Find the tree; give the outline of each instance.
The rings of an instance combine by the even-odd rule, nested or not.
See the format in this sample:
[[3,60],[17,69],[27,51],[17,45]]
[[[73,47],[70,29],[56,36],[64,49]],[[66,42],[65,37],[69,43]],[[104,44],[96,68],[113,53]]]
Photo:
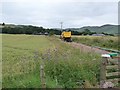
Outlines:
[[54,35],[54,31],[50,31],[49,36],[50,36]]
[[5,23],[3,21],[2,26],[5,26]]
[[92,32],[88,29],[85,29],[83,32],[84,35],[87,35],[91,33]]

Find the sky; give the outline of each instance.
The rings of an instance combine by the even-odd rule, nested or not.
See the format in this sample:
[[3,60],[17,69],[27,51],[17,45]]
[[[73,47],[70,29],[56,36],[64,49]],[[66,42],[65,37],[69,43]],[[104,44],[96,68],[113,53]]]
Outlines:
[[60,22],[63,22],[63,28],[79,28],[85,26],[100,26],[106,24],[118,24],[118,0],[2,0],[0,3],[3,5],[0,5],[0,18],[1,16],[0,22],[3,22],[11,24],[17,24],[27,25],[42,26],[45,28],[60,28]]

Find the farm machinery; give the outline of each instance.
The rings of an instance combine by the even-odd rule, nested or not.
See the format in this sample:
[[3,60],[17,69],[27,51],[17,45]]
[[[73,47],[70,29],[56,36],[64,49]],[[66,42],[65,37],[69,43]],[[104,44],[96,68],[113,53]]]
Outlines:
[[71,31],[63,31],[61,34],[60,39],[61,39],[67,42],[72,42],[71,35]]

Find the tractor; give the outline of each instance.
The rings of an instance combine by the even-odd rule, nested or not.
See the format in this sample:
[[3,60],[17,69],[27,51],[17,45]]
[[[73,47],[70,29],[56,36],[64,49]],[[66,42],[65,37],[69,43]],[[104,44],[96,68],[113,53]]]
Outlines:
[[68,42],[72,42],[71,35],[71,31],[63,31],[61,34],[60,38],[65,41]]

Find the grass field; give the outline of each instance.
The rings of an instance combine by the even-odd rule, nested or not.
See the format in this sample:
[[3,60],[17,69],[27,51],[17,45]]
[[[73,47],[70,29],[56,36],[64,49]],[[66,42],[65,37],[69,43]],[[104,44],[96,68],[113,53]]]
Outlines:
[[73,36],[73,41],[76,42],[81,43],[92,46],[97,46],[105,48],[118,50],[119,49],[120,51],[120,45],[118,41],[119,40],[118,37],[108,36]]
[[55,88],[60,87],[64,87],[68,88],[73,87],[83,87],[83,82],[84,80],[87,85],[86,87],[97,86],[99,81],[99,73],[100,66],[99,68],[100,60],[100,56],[94,53],[85,53],[81,52],[81,50],[76,49],[67,44],[62,42],[54,37],[31,35],[2,35],[2,67],[3,79],[2,77],[3,83],[2,81],[3,88],[26,88],[24,87],[31,88],[39,88],[41,87],[40,76],[40,64],[44,64],[46,82],[46,86],[50,88],[53,87]]
[[0,89],[2,89],[2,35],[0,33]]

